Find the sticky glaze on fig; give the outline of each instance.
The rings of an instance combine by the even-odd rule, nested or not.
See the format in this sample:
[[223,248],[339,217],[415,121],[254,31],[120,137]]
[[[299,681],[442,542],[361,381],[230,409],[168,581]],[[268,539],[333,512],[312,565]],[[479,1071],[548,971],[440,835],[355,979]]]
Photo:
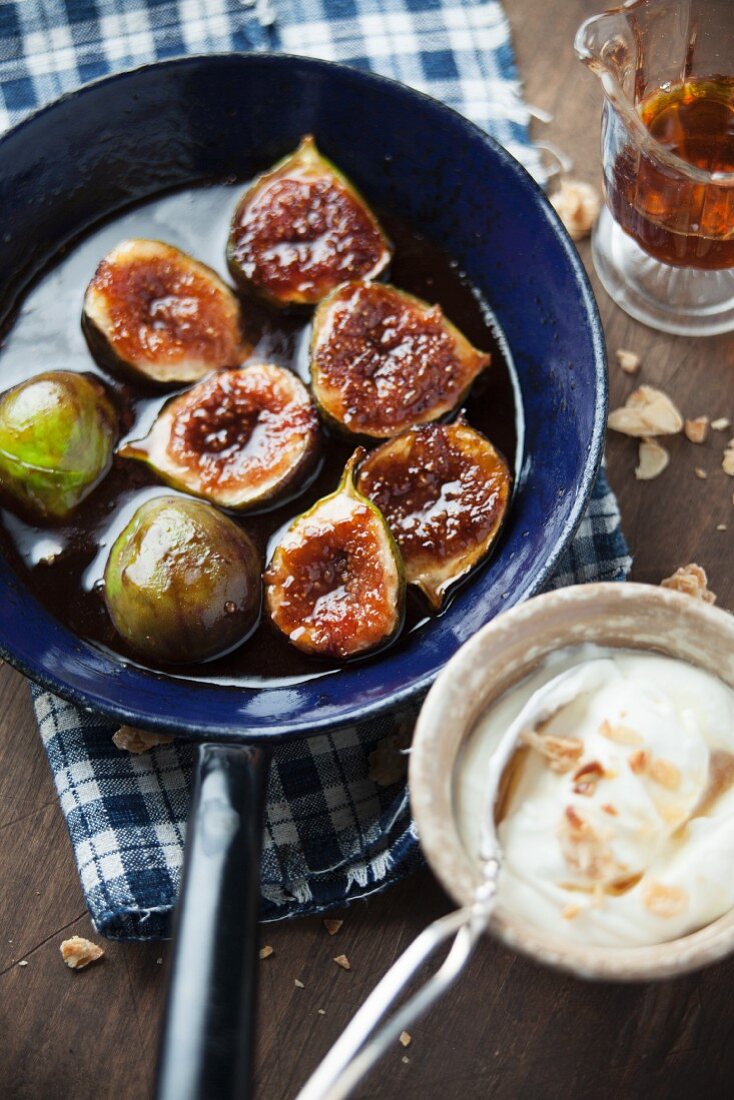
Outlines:
[[234,214],[228,245],[229,269],[235,281],[246,289],[251,289],[278,306],[315,304],[343,281],[357,277],[374,278],[381,272],[390,260],[391,249],[379,225],[364,199],[338,169],[318,152],[313,137],[307,135],[296,151],[253,182],[241,199]]
[[[101,258],[124,238],[161,237],[201,260],[226,278],[224,247],[232,212],[244,184],[196,188],[165,196],[128,212],[82,240],[32,289],[0,352],[2,389],[17,384],[51,363],[60,368],[96,374],[106,383],[118,407],[124,437],[137,440],[146,434],[168,398],[130,376],[101,370],[91,359],[78,321],[81,297]],[[65,522],[47,528],[24,523],[7,510],[0,511],[0,542],[36,597],[78,634],[125,653],[106,614],[98,587],[110,546],[143,501],[171,492],[143,464],[116,459],[107,477]],[[380,220],[396,248],[390,276],[396,284],[422,298],[437,301],[472,343],[491,352],[493,365],[476,381],[466,406],[468,421],[485,433],[518,469],[521,455],[517,455],[517,416],[509,356],[488,310],[446,255],[422,237],[381,212]],[[181,672],[198,680],[246,686],[304,681],[340,667],[301,654],[264,618],[252,637],[232,655],[205,665],[182,667]],[[265,562],[272,538],[297,515],[334,489],[353,446],[336,437],[329,441],[324,464],[302,497],[263,514],[247,515],[242,522]],[[250,338],[257,359],[291,367],[307,381],[308,318],[269,312],[252,304],[247,313],[252,323]],[[403,637],[426,621],[425,601],[409,591],[404,632],[393,646],[401,647]]]
[[311,348],[311,368],[314,396],[326,416],[353,434],[388,438],[415,424],[429,422],[449,413],[459,402],[481,370],[488,366],[491,356],[476,349],[446,317],[439,305],[431,305],[392,286],[355,281],[342,285],[320,305],[315,315]]

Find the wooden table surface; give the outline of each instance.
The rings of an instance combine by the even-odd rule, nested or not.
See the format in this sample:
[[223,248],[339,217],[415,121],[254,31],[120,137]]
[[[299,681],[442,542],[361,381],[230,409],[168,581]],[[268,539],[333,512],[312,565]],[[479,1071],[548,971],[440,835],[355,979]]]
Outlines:
[[[485,941],[457,988],[414,1029],[410,1048],[397,1047],[360,1091],[359,1096],[416,1100],[471,1100],[488,1097],[687,1096],[731,1096],[734,1090],[734,960],[674,982],[634,986],[583,984],[537,967]],[[65,827],[33,720],[27,687],[16,671],[0,668],[0,1096],[20,1100],[53,1098],[138,1100],[151,1095],[168,945],[107,944],[105,961],[77,975],[62,965],[57,948],[62,938],[91,931]],[[263,942],[274,945],[275,955],[260,964],[258,1099],[281,1100],[292,1097],[380,976],[426,924],[451,906],[428,872],[348,911],[338,937],[330,938],[317,918],[263,929]],[[688,560],[704,564],[721,606],[734,610],[732,481],[719,469],[724,436],[715,433],[706,445],[695,447],[680,436],[672,441],[672,465],[658,481],[640,484],[634,478],[636,447],[618,435],[608,441],[609,474],[621,504],[625,531],[635,556],[634,579],[655,583]],[[552,123],[535,129],[573,156],[576,175],[597,183],[600,95],[593,77],[574,60],[571,43],[578,23],[596,10],[596,0],[505,0],[528,100],[553,113]],[[686,415],[734,416],[734,341],[731,336],[696,341],[647,331],[616,308],[594,282],[610,348],[612,402],[618,404],[635,385],[614,363],[615,348],[631,348],[643,356],[641,379],[667,390]],[[330,962],[339,951],[348,954],[354,968],[348,974]],[[708,470],[707,481],[694,476],[695,465]]]

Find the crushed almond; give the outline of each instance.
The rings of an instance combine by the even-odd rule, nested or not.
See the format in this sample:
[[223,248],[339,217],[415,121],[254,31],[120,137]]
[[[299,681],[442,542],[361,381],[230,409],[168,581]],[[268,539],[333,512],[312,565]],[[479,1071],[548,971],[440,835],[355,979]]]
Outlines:
[[651,881],[644,890],[642,899],[645,906],[653,915],[664,918],[670,918],[676,916],[685,911],[688,901],[687,893],[683,888],[675,886],[667,886],[659,882]]
[[60,950],[63,960],[69,968],[76,970],[84,968],[104,955],[104,950],[96,944],[82,937],[74,936],[61,943]]
[[683,429],[683,419],[679,411],[667,395],[654,387],[643,385],[631,393],[627,399],[624,406],[610,412],[608,419],[608,427],[612,430],[634,437],[642,437],[675,434]]
[[604,777],[605,773],[603,766],[597,761],[591,761],[579,768],[573,775],[574,784],[573,789],[574,793],[586,796],[590,796],[594,794],[599,780]]
[[588,183],[572,179],[562,179],[559,189],[550,196],[550,201],[572,239],[576,241],[584,238],[589,235],[599,213],[601,205],[601,198],[597,189]]
[[582,817],[574,807],[569,805],[565,809],[558,827],[558,837],[564,859],[568,867],[578,875],[597,884],[610,877],[616,867],[616,863],[606,843],[587,820]]
[[326,1013],[326,1011],[324,1009],[320,1008],[317,1010],[317,1014],[321,1015],[325,1015]]
[[669,453],[662,445],[649,439],[644,439],[639,443],[638,456],[638,463],[635,469],[635,476],[637,480],[651,480],[659,476],[669,465],[670,458]]
[[346,955],[342,954],[334,958],[333,960],[338,966],[347,971],[351,970],[351,963]]
[[708,475],[705,469],[698,467],[694,467],[694,473],[697,478],[701,480],[707,479]]
[[550,735],[542,735],[533,730],[525,730],[520,738],[521,742],[538,752],[544,757],[550,770],[559,773],[570,771],[580,759],[583,752],[583,743],[575,738],[567,738]]
[[270,945],[264,945],[259,951],[259,958],[263,960],[270,957],[274,954],[274,948]]
[[630,769],[634,774],[641,774],[647,769],[649,761],[648,753],[643,750],[638,750],[629,756],[628,761]]
[[564,907],[561,913],[562,919],[571,920],[576,918],[582,911],[580,906],[568,904]]
[[408,1047],[412,1040],[412,1036],[406,1031],[402,1031],[399,1037],[400,1044],[404,1047]]
[[295,987],[302,989],[306,987],[305,986],[304,983],[300,980],[295,978],[294,983]]
[[25,960],[20,960],[17,965],[23,968],[28,966],[28,961],[24,959]]
[[629,350],[623,349],[617,349],[616,354],[617,361],[622,371],[630,375],[638,372],[641,365],[641,359],[637,354]]
[[606,738],[616,743],[631,746],[637,745],[641,744],[643,739],[635,730],[630,727],[620,723],[613,725],[606,719],[602,723],[599,730],[600,734]]
[[338,933],[343,925],[344,921],[340,919],[325,918],[323,921],[324,926],[329,934],[332,936]]
[[690,563],[680,567],[671,576],[661,580],[661,586],[677,591],[711,604],[716,602],[716,595],[709,590],[707,574],[703,568],[695,563]]
[[719,531],[725,531],[728,529],[726,524],[721,523],[717,525],[716,530]]
[[731,425],[729,418],[723,417],[711,421],[711,429],[718,431],[726,431]]
[[684,432],[689,441],[695,444],[702,444],[707,439],[709,424],[709,418],[706,416],[700,416],[694,419],[686,419],[684,425]]
[[722,458],[722,468],[727,475],[734,478],[734,439],[729,441],[729,442]]
[[118,749],[135,754],[141,754],[156,746],[170,744],[174,741],[172,736],[150,732],[128,726],[121,726],[111,738]]
[[401,1060],[403,1064],[409,1064],[410,1062],[410,1058],[406,1056],[402,1056]]
[[660,785],[670,790],[675,790],[680,786],[681,778],[681,773],[677,766],[670,762],[662,758],[654,758],[650,763],[648,769],[648,774],[651,779]]

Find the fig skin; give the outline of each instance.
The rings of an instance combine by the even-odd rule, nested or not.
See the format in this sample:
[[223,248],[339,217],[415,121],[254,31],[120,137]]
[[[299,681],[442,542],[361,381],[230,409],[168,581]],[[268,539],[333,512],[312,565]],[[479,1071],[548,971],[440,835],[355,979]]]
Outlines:
[[361,465],[357,481],[359,490],[381,509],[402,552],[408,582],[420,588],[435,611],[439,610],[450,587],[484,561],[496,540],[507,512],[512,483],[511,473],[504,458],[485,436],[460,419],[452,424],[428,425],[411,429],[374,450]]
[[475,348],[445,316],[440,308],[389,285],[358,280],[343,284],[321,303],[315,313],[310,346],[311,384],[316,402],[327,423],[353,436],[376,439],[390,438],[415,425],[431,422],[447,416],[461,403],[478,374],[489,365],[491,356]]
[[157,386],[196,382],[215,369],[238,366],[252,350],[244,335],[240,305],[234,293],[212,269],[171,245],[155,240],[133,239],[122,242],[103,258],[87,288],[84,300],[82,327],[93,356],[101,365],[143,378]]
[[380,511],[355,489],[354,469],[365,453],[360,449],[350,458],[337,491],[317,502],[311,509],[293,521],[275,551],[264,575],[266,608],[273,623],[297,649],[308,654],[341,661],[371,654],[389,644],[401,630],[405,611],[405,583],[403,563],[397,545]]
[[238,287],[277,307],[312,307],[346,279],[377,277],[391,261],[392,247],[363,197],[337,167],[319,153],[312,135],[305,135],[297,149],[254,180],[240,200],[234,213],[227,248],[228,267]]
[[292,371],[272,364],[253,364],[242,368],[217,372],[167,403],[146,438],[124,444],[117,452],[121,457],[143,461],[168,485],[235,511],[267,507],[300,489],[315,466],[320,448],[320,431],[317,410],[306,387]]
[[235,523],[206,503],[173,496],[162,496],[143,503],[113,545],[104,572],[104,601],[116,631],[139,658],[162,664],[191,664],[211,660],[234,649],[247,639],[257,625],[261,603],[260,558],[248,536]]
[[110,469],[114,446],[118,436],[118,416],[102,384],[86,375],[67,371],[43,372],[7,391],[0,398],[0,489],[25,512],[37,519],[48,521],[64,519],[96,487]]

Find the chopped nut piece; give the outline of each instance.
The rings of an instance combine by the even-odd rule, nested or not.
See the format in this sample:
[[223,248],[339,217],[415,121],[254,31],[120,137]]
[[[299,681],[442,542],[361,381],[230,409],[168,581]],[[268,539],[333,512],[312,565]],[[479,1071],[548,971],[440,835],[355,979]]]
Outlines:
[[679,567],[670,577],[661,580],[661,586],[672,589],[711,604],[716,602],[716,595],[709,590],[707,574],[703,568],[694,563]]
[[673,402],[661,391],[651,386],[643,385],[631,393],[624,406],[610,412],[608,420],[608,427],[613,430],[630,436],[641,437],[675,434],[683,429],[683,418]]
[[325,1015],[326,1013],[326,1011],[324,1009],[320,1008],[317,1010],[317,1014],[321,1015]]
[[409,1064],[410,1060],[410,1058],[406,1056],[402,1056],[401,1060],[403,1064]]
[[722,468],[728,476],[734,477],[734,439],[729,441],[729,442],[723,456],[722,463]]
[[643,895],[643,904],[653,915],[664,918],[670,918],[678,915],[686,909],[688,901],[687,893],[683,888],[675,886],[666,886],[662,883],[651,881],[645,888]]
[[295,987],[303,989],[305,986],[303,982],[298,979],[295,979],[294,982]]
[[725,417],[721,417],[711,421],[711,429],[718,431],[725,431],[732,425],[729,419]]
[[20,967],[27,967],[28,965],[28,961],[26,960],[20,960],[17,965]]
[[262,960],[266,959],[274,954],[274,949],[271,945],[267,945],[262,947],[259,951],[259,958]]
[[694,419],[686,419],[684,426],[685,434],[689,441],[695,444],[701,444],[707,439],[709,424],[709,418],[706,416],[700,416]]
[[604,769],[598,761],[591,761],[578,769],[572,777],[574,781],[573,791],[579,795],[590,796],[594,794],[599,780],[604,777],[605,773]]
[[621,370],[628,374],[634,374],[639,371],[641,364],[641,359],[637,354],[629,350],[619,348],[616,352],[616,358]]
[[630,769],[634,774],[641,774],[646,771],[649,763],[649,758],[648,753],[643,750],[638,750],[629,756],[628,761]]
[[604,720],[601,725],[599,731],[606,738],[619,744],[632,746],[642,744],[642,737],[632,728],[623,724],[619,724],[611,725],[608,720]]
[[577,739],[538,734],[535,730],[525,730],[521,736],[520,740],[529,747],[540,753],[546,760],[550,769],[558,773],[563,773],[571,770],[580,759],[583,752],[583,743]]
[[334,958],[333,960],[338,966],[347,971],[351,970],[351,964],[349,960],[346,955],[342,954]]
[[565,809],[558,828],[558,837],[565,862],[572,871],[596,884],[612,876],[617,867],[611,852],[603,838],[597,833],[589,822],[582,817],[574,807],[569,805]]
[[707,479],[708,475],[705,469],[698,467],[694,467],[694,473],[697,478],[701,480]]
[[84,968],[104,955],[104,951],[101,947],[82,937],[74,936],[60,944],[60,951],[63,959],[67,966],[75,970]]
[[339,919],[324,918],[323,923],[328,933],[332,936],[338,933],[343,925],[344,921]]
[[651,779],[660,785],[670,790],[675,790],[680,786],[681,778],[681,773],[677,766],[670,762],[662,758],[654,758],[650,764],[648,769],[648,773]]
[[408,1047],[412,1040],[412,1036],[406,1031],[402,1031],[399,1037],[399,1040],[403,1047]]
[[727,528],[727,524],[718,524],[716,528],[717,531],[725,531],[729,528]]
[[562,917],[567,920],[574,920],[582,911],[580,906],[568,904],[564,907],[561,913]]
[[128,726],[122,726],[111,738],[118,749],[135,754],[141,754],[156,746],[173,743],[173,737],[162,734],[149,732]]
[[670,459],[668,451],[661,445],[649,439],[643,439],[639,445],[638,456],[638,464],[635,470],[635,476],[637,480],[651,480],[659,476],[668,466]]
[[550,196],[550,201],[572,239],[576,241],[588,236],[598,216],[601,204],[601,199],[598,190],[586,182],[572,179],[564,179],[555,193]]

